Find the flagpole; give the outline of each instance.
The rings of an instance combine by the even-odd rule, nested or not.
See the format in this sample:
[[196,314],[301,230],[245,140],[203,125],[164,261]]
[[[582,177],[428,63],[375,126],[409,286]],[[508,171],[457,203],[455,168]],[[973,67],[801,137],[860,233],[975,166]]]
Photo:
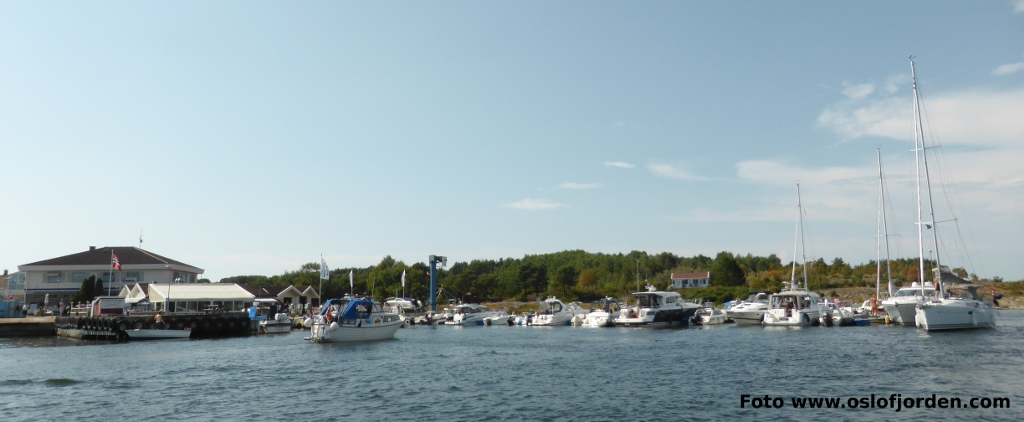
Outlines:
[[113,264],[115,255],[113,249],[111,249],[111,255],[110,260],[111,264],[110,277],[110,281],[108,284],[108,296],[110,296],[110,292],[111,284],[113,283],[114,279],[114,274],[113,270],[114,266]]

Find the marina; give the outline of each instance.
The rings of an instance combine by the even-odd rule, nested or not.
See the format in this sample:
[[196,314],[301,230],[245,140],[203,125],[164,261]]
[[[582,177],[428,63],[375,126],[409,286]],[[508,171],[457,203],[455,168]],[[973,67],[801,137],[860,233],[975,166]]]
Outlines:
[[[298,329],[290,334],[165,342],[116,343],[56,337],[0,338],[0,394],[9,399],[0,410],[2,420],[28,420],[27,414],[110,419],[136,418],[246,420],[251,416],[251,401],[239,398],[239,386],[264,385],[271,373],[275,389],[306,392],[311,384],[343,382],[362,386],[342,400],[331,394],[295,394],[286,401],[261,401],[259,412],[296,420],[357,419],[422,420],[761,420],[766,409],[739,408],[740,394],[787,396],[787,407],[771,410],[775,419],[938,420],[967,418],[996,421],[1019,420],[1017,409],[905,409],[897,414],[891,409],[792,409],[788,397],[900,395],[906,396],[1007,396],[1015,407],[1024,401],[1024,360],[1019,351],[1024,329],[1024,310],[1001,310],[996,329],[935,333],[894,324],[845,329],[819,327],[766,328],[729,324],[677,329],[594,329],[568,326],[556,330],[523,326],[412,326],[399,330],[394,339],[374,342],[309,344]],[[686,373],[679,383],[636,383],[636,367]],[[770,350],[786,350],[793,344],[818,345],[829,353],[765,353]],[[969,356],[970,365],[950,365],[950,356]],[[137,392],[158,392],[130,402],[124,398]],[[97,359],[118,363],[117,370],[91,363]],[[780,372],[787,374],[788,382],[770,382]]]

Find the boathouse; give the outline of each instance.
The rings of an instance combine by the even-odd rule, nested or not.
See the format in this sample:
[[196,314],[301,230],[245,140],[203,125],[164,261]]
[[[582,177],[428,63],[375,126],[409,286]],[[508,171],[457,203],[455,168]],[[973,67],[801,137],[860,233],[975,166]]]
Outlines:
[[[91,276],[102,281],[103,288],[115,295],[126,285],[141,283],[157,283],[166,284],[173,281],[181,283],[196,283],[204,270],[200,268],[135,247],[106,247],[98,248],[91,245],[87,251],[44,260],[18,266],[19,271],[8,278],[14,281],[9,288],[15,297],[29,303],[40,303],[48,293],[51,305],[55,305],[60,299],[64,299],[66,303],[79,291],[84,280]],[[120,266],[120,271],[114,268],[112,262],[115,256]]]
[[699,288],[708,287],[710,284],[710,272],[695,272],[693,273],[671,273],[671,279],[672,281],[670,289],[674,290],[688,288]]

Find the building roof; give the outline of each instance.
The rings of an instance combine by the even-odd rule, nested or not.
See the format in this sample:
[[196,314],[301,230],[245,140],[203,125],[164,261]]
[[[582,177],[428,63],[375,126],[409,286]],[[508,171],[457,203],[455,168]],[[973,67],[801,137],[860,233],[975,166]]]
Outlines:
[[121,265],[177,265],[198,268],[136,247],[105,247],[99,248],[91,247],[86,251],[22,265],[18,267],[33,266],[70,266],[103,265],[109,266],[111,262],[111,252],[116,255]]
[[694,272],[692,273],[671,273],[671,279],[675,280],[678,279],[685,279],[706,278],[710,278],[710,272]]
[[236,284],[221,284],[217,283],[207,284],[163,284],[151,283],[148,287],[148,297],[151,302],[163,302],[170,291],[170,300],[224,300],[247,301],[254,299],[254,295],[250,293]]

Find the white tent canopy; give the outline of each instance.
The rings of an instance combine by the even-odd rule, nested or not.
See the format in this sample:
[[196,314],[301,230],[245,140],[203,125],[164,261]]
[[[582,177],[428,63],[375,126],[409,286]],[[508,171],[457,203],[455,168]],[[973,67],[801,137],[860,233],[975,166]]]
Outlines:
[[256,297],[236,284],[193,284],[149,284],[149,302],[180,301],[251,301]]

